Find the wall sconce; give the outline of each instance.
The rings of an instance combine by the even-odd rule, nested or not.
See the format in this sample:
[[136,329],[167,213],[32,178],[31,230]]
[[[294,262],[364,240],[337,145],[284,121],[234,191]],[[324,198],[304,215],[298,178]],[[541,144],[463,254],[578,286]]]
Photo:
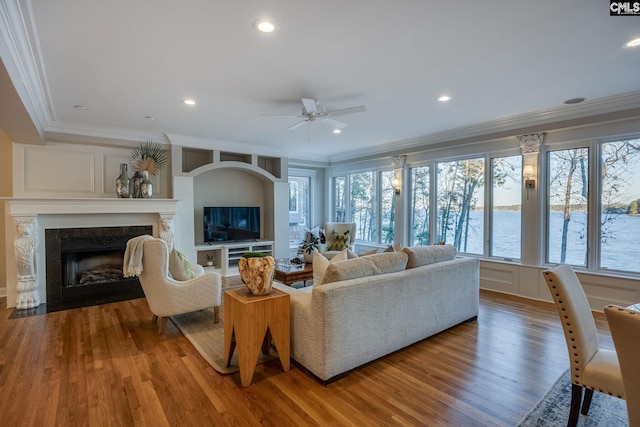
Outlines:
[[400,194],[401,188],[401,181],[398,177],[394,177],[391,182],[392,187],[394,188],[395,192],[396,195]]
[[525,188],[529,189],[531,188],[535,188],[535,179],[533,171],[533,166],[531,165],[525,165],[524,168],[523,173],[525,180]]

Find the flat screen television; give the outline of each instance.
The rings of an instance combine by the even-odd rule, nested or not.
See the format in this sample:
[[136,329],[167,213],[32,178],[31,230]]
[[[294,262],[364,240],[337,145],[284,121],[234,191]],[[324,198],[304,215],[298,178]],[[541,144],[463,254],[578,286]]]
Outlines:
[[203,213],[204,231],[203,235],[205,243],[212,242],[228,242],[237,241],[256,240],[260,238],[260,207],[203,207]]

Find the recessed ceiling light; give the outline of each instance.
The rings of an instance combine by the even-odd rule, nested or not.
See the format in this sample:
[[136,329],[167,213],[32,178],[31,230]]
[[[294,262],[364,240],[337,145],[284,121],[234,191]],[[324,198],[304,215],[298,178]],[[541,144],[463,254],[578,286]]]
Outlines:
[[194,99],[188,98],[181,101],[186,105],[192,106],[196,105],[196,101]]
[[439,96],[438,101],[442,102],[446,102],[452,99],[451,98],[451,97],[447,95],[444,95],[440,97]]
[[640,46],[640,38],[636,38],[634,39],[633,39],[624,44],[625,47],[635,47]]
[[268,21],[264,20],[256,20],[253,25],[254,25],[254,29],[255,28],[262,32],[268,33],[272,32],[276,29],[275,28],[274,24]]
[[585,101],[585,98],[579,97],[575,98],[569,99],[563,102],[566,104],[577,104],[582,102]]
[[155,120],[155,117],[150,115],[147,115],[143,117],[146,119],[151,120]]
[[86,106],[82,105],[73,105],[72,107],[76,109],[86,110],[87,108]]
[[342,130],[340,129],[334,129],[333,128],[332,133],[337,134],[343,133],[342,132]]

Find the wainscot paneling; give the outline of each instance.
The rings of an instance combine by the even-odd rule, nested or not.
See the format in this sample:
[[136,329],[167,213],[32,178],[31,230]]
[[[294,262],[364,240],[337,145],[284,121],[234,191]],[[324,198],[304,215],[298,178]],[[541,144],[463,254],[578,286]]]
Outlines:
[[[532,299],[553,302],[542,273],[549,267],[524,266],[488,260],[481,260],[480,269],[480,284],[481,288],[498,292],[516,295]],[[640,280],[624,277],[608,276],[583,272],[577,269],[577,274],[582,284],[592,309],[601,312],[606,305],[613,304],[626,306],[640,302]]]
[[21,190],[25,193],[31,194],[36,193],[55,193],[79,197],[96,194],[95,179],[96,155],[90,152],[82,152],[63,149],[54,150],[41,146],[27,146],[24,150],[24,179]]

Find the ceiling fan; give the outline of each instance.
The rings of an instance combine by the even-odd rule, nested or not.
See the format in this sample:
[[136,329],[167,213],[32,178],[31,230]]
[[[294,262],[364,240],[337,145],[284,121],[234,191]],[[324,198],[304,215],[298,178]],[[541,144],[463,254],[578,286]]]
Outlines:
[[302,120],[288,127],[288,130],[293,130],[307,123],[318,122],[322,122],[335,128],[341,129],[347,126],[348,124],[334,119],[332,117],[361,112],[365,112],[366,108],[363,106],[357,106],[341,109],[327,111],[319,102],[314,99],[308,98],[303,98],[301,99],[303,106],[301,115],[273,115],[280,117],[288,117],[297,118]]

